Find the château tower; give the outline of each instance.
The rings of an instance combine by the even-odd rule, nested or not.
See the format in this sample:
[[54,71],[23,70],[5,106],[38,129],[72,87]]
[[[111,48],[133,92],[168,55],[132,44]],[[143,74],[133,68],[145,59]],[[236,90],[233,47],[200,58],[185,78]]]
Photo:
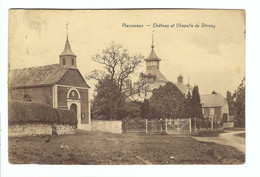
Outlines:
[[149,76],[147,77],[151,77],[155,78],[152,80],[156,81],[163,82],[168,82],[168,81],[160,71],[159,64],[161,60],[155,53],[154,46],[153,36],[152,35],[152,40],[151,51],[149,55],[146,59],[144,59],[146,62],[146,70],[145,75]]
[[63,52],[59,55],[60,59],[60,63],[61,65],[65,65],[73,68],[77,68],[77,63],[76,58],[77,56],[72,52],[68,37],[68,36],[67,34],[67,38]]

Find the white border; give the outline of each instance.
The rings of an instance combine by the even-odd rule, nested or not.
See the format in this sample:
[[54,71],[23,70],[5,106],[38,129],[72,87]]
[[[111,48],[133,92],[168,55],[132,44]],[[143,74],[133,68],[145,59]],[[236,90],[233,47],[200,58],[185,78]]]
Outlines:
[[[0,54],[0,68],[1,105],[0,109],[1,113],[1,176],[6,177],[23,177],[61,176],[71,177],[82,176],[172,176],[177,176],[181,177],[192,176],[207,177],[222,176],[235,177],[254,176],[260,176],[259,163],[260,156],[259,137],[259,127],[260,123],[259,108],[259,94],[260,58],[259,54],[260,48],[259,42],[260,24],[259,20],[260,12],[258,1],[232,0],[191,0],[187,1],[183,0],[173,1],[169,0],[165,1],[157,1],[153,0],[145,1],[136,0],[128,1],[113,0],[108,1],[102,0],[94,1],[72,0],[74,1],[64,0],[60,1],[56,0],[41,0],[37,1],[29,0],[19,0],[15,1],[5,0],[1,2],[1,14],[0,19],[1,25],[0,32],[0,45],[1,49]],[[245,9],[247,18],[246,69],[246,89],[247,93],[246,112],[247,119],[246,150],[246,165],[240,165],[175,165],[139,166],[135,165],[131,166],[83,166],[75,165],[71,166],[63,165],[58,166],[54,165],[50,166],[46,165],[11,165],[7,163],[8,159],[7,142],[7,68],[8,48],[8,8],[66,8],[70,9],[75,8],[210,8],[214,9],[218,8],[223,9]]]

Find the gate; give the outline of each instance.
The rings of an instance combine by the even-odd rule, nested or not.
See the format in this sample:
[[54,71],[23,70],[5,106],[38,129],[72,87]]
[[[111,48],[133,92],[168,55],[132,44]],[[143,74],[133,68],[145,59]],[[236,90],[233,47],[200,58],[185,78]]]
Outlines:
[[191,133],[192,130],[190,129],[192,128],[191,125],[191,119],[171,119],[167,120],[166,118],[165,122],[166,120],[166,132],[169,134],[174,134],[187,133]]
[[156,120],[138,119],[136,120],[130,120],[124,121],[122,122],[123,132],[126,133],[158,133],[165,132],[169,134],[191,133],[191,119],[174,119]]

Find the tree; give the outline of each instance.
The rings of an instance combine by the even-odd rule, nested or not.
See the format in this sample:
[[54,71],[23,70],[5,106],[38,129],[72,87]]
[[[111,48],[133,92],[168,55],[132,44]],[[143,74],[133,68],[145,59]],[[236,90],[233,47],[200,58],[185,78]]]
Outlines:
[[[126,99],[135,93],[129,85],[129,80],[131,76],[142,61],[143,57],[141,54],[130,55],[128,51],[124,49],[122,45],[112,42],[109,47],[105,49],[99,54],[93,55],[92,60],[102,65],[104,69],[100,70],[93,70],[87,79],[94,79],[98,81],[96,85],[96,95],[93,101],[93,107],[94,115],[99,118],[106,119],[122,119],[121,115],[125,112],[124,108],[128,108],[125,105]],[[136,84],[142,88],[142,84]]]
[[245,77],[244,77],[241,82],[234,94],[235,106],[235,122],[237,126],[241,127],[245,127]]
[[96,85],[96,95],[94,95],[94,99],[92,103],[92,113],[93,119],[109,120],[116,119],[117,119],[118,115],[118,105],[123,102],[122,101],[119,90],[115,82],[111,82],[109,76],[108,76],[101,80]]
[[235,105],[234,97],[230,91],[227,91],[226,96],[227,101],[229,109],[229,115],[233,115],[231,116],[235,115],[235,109],[234,105]]
[[191,100],[192,96],[190,92],[191,91],[189,91],[186,97],[186,108],[185,106],[186,110],[185,112],[186,112],[185,116],[189,118],[193,118],[192,113],[192,109]]
[[150,99],[149,98],[150,104],[157,119],[164,118],[180,118],[184,116],[185,108],[185,97],[182,93],[173,83],[169,82],[164,86],[160,86],[158,89],[154,90],[152,95]]
[[195,86],[193,89],[192,94],[192,98],[190,100],[191,112],[191,116],[197,119],[202,119],[203,117],[202,110],[202,106],[200,100],[201,102],[200,97],[199,90],[198,86]]
[[148,100],[146,98],[141,104],[140,108],[140,112],[141,118],[146,119],[150,119],[151,117],[151,108]]

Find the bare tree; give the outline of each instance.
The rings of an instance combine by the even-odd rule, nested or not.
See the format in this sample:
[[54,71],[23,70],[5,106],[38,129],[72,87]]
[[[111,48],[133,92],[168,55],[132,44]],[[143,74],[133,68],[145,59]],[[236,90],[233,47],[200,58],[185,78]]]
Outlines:
[[140,64],[141,63],[144,56],[140,54],[130,55],[128,51],[120,44],[117,44],[113,41],[108,48],[102,50],[101,54],[96,54],[92,56],[92,60],[98,63],[103,65],[104,70],[93,70],[89,76],[86,78],[90,79],[94,79],[98,81],[100,81],[104,80],[104,78],[108,76],[110,78],[111,82],[116,82],[117,86],[119,90],[125,97],[126,98],[132,95],[133,94],[135,94],[139,87],[143,86],[146,83],[142,80],[141,82],[140,80],[135,83],[135,86],[139,86],[132,89],[130,88],[129,83],[130,76],[134,73],[136,69]]

